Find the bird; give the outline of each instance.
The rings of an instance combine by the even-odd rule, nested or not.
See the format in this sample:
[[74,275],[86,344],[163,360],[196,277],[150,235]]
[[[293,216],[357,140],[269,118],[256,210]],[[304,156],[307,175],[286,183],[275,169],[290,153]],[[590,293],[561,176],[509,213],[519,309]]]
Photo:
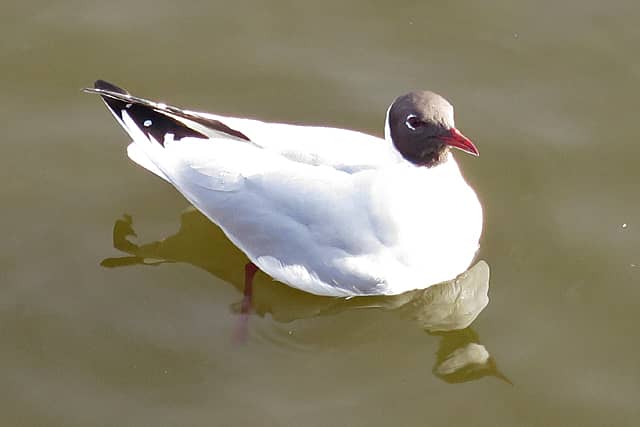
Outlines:
[[111,113],[132,139],[127,148],[128,157],[134,162],[171,184],[196,208],[221,229],[249,260],[245,269],[245,297],[249,305],[253,276],[259,271],[291,287],[317,295],[347,298],[370,295],[395,295],[452,280],[467,269],[476,256],[483,227],[482,206],[474,190],[465,180],[453,155],[452,147],[478,157],[479,152],[474,143],[455,127],[453,106],[443,97],[431,91],[417,90],[397,97],[387,110],[383,138],[357,131],[329,127],[267,122],[194,111],[138,97],[109,82],[98,80],[84,92],[99,95]]

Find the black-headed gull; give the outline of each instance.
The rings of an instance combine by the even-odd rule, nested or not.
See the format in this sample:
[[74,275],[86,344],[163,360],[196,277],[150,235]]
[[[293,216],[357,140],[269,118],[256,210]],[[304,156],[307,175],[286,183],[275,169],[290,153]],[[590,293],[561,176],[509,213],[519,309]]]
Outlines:
[[473,190],[465,181],[449,148],[455,147],[474,155],[479,154],[474,144],[454,127],[453,106],[441,96],[429,91],[414,92],[398,97],[387,111],[384,139],[354,131],[324,127],[272,123],[191,111],[133,96],[115,85],[99,80],[87,92],[99,94],[116,119],[134,140],[128,147],[128,155],[132,160],[170,183],[222,230],[250,259],[246,280],[249,287],[256,267],[285,284],[313,294],[346,297],[361,295],[394,295],[453,279],[470,265],[478,248],[482,227],[482,208]]

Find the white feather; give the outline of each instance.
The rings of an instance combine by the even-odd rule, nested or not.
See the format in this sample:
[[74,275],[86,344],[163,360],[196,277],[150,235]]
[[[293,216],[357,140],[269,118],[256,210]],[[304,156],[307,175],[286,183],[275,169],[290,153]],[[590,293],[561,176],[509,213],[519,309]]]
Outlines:
[[[481,217],[479,204],[475,195],[462,178],[453,158],[435,168],[417,168],[389,157],[372,168],[368,165],[345,171],[344,163],[334,166],[293,160],[307,157],[293,155],[293,143],[280,145],[288,147],[287,151],[260,148],[237,140],[185,138],[165,145],[164,149],[158,144],[140,143],[148,159],[166,176],[187,199],[223,229],[228,236],[261,269],[276,279],[310,293],[338,296],[373,294],[395,294],[452,279],[469,266],[477,250],[481,224],[468,219]],[[298,136],[308,130],[310,143],[318,136],[315,128],[292,131]],[[374,144],[388,144],[381,139]]]
[[177,140],[168,135],[161,145],[137,126],[124,109],[121,119],[115,116],[134,140],[128,147],[128,155],[133,161],[171,183],[196,207],[220,227],[233,242],[262,270],[274,278],[304,291],[320,295],[343,296],[378,294],[395,294],[432,285],[455,277],[469,266],[475,256],[482,227],[481,207],[473,190],[466,184],[451,153],[443,164],[431,168],[417,167],[404,160],[389,141],[358,132],[332,128],[296,126],[192,112],[188,113],[219,121],[247,136],[251,142],[217,132],[209,133],[210,139],[187,137]]
[[139,165],[155,174],[166,181],[171,182],[158,167],[149,159],[145,153],[140,147],[140,143],[133,142],[128,145],[127,150],[128,157],[133,161]]

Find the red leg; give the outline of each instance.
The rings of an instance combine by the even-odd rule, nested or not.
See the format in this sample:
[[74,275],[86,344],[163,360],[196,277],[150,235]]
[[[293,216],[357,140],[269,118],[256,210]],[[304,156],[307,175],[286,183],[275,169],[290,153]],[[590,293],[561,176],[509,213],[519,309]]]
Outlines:
[[258,270],[258,269],[252,262],[248,262],[245,266],[245,279],[243,296],[240,313],[240,318],[235,336],[235,341],[239,343],[245,343],[248,332],[248,321],[252,306],[252,301],[253,279]]
[[252,306],[253,279],[258,270],[258,269],[252,262],[248,262],[245,266],[245,277],[243,297],[241,308],[241,313],[245,314],[249,314],[251,310]]

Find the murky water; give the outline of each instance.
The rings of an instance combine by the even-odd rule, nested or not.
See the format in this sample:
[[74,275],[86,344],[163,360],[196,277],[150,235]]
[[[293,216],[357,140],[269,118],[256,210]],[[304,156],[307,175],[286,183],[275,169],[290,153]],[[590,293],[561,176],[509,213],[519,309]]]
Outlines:
[[[8,5],[0,18],[1,101],[4,136],[2,154],[0,286],[0,418],[2,425],[632,425],[639,422],[640,223],[638,116],[640,4],[634,2],[551,2],[520,4],[505,1],[438,3],[249,2],[184,4],[150,2],[34,2]],[[325,124],[381,134],[385,109],[395,96],[414,87],[439,91],[456,105],[457,126],[477,143],[482,157],[456,156],[485,206],[486,223],[478,265],[463,280],[402,299],[371,298],[342,301],[301,294],[258,275],[255,313],[250,317],[245,345],[236,345],[244,257],[173,189],[125,158],[126,137],[96,98],[79,93],[96,78],[109,79],[139,94],[198,109],[280,121]]]

